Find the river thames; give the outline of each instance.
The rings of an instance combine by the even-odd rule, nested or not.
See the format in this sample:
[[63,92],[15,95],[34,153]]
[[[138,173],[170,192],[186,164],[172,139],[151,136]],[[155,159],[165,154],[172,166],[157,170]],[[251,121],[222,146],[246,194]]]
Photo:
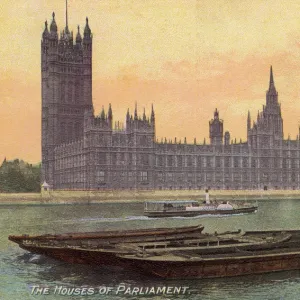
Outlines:
[[[170,280],[154,279],[119,268],[99,267],[67,264],[63,262],[52,260],[42,256],[32,254],[21,249],[15,244],[7,240],[8,234],[35,234],[86,231],[141,228],[154,227],[169,227],[203,224],[206,232],[234,230],[300,229],[300,200],[264,200],[258,202],[259,208],[258,212],[254,214],[235,216],[223,216],[184,218],[150,219],[143,216],[143,203],[110,203],[79,205],[0,205],[0,227],[1,231],[0,242],[0,300],[23,299],[171,299],[234,299],[238,300],[249,299],[262,300],[271,299],[300,299],[300,271],[281,272],[269,274],[216,279]],[[38,290],[43,290],[43,294],[33,295]]]

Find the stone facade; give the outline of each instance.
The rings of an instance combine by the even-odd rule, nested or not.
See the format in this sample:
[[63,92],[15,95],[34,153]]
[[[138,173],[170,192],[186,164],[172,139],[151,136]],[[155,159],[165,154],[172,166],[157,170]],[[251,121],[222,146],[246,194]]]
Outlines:
[[45,22],[45,28],[42,37],[41,47],[42,101],[42,172],[43,176],[51,186],[54,186],[55,159],[54,155],[56,146],[83,138],[84,118],[84,110],[92,108],[92,37],[87,18],[83,38],[81,36],[79,26],[74,45],[73,32],[69,31],[67,20],[65,29],[61,32],[59,38],[54,12],[53,14],[49,32],[47,22]]
[[118,122],[113,122],[113,113],[110,105],[106,114],[103,108],[99,116],[94,115],[92,99],[92,36],[87,19],[82,40],[79,28],[74,44],[73,33],[68,30],[68,22],[58,38],[54,12],[49,32],[46,22],[41,44],[42,62],[42,165],[43,179],[54,189],[102,190],[121,189],[240,189],[299,189],[300,185],[299,171],[300,151],[299,135],[295,140],[283,139],[283,123],[278,96],[274,83],[273,72],[271,67],[269,86],[266,96],[266,104],[258,115],[256,120],[252,125],[249,112],[247,122],[247,142],[231,142],[229,131],[223,133],[223,122],[219,117],[218,109],[214,113],[214,117],[209,123],[210,144],[198,144],[195,139],[193,144],[177,141],[156,141],[155,130],[155,116],[153,106],[149,117],[144,113],[139,117],[136,106],[132,116],[127,110],[126,123],[124,127]]

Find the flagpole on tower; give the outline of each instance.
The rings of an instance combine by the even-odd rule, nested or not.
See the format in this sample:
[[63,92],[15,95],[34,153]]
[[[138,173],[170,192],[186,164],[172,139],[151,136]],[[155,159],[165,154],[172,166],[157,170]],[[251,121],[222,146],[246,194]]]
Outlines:
[[68,4],[67,0],[66,1],[66,31],[68,34]]

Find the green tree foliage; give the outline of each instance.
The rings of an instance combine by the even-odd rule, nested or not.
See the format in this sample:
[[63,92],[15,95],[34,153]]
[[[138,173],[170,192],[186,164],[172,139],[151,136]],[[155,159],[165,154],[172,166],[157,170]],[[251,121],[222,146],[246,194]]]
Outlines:
[[36,165],[28,164],[22,160],[16,159],[12,161],[6,161],[6,158],[2,164],[0,168],[0,192],[12,193],[25,192],[40,192],[40,185],[41,164]]

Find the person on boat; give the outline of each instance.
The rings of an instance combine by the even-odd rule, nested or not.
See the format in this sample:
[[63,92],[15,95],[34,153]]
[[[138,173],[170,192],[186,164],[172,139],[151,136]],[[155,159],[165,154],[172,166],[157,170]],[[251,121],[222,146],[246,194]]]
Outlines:
[[206,205],[210,205],[210,202],[208,190],[206,190],[205,195],[205,203]]

